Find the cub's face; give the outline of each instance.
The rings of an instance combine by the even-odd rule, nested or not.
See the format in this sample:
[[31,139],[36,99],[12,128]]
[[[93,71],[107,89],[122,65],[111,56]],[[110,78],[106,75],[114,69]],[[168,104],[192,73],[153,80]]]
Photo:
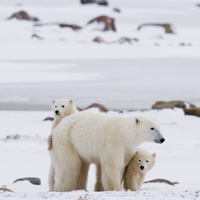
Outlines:
[[71,111],[74,106],[73,100],[62,99],[60,100],[52,100],[52,107],[53,113],[55,118],[59,118],[61,119],[71,114]]
[[155,159],[156,155],[155,153],[146,155],[142,154],[139,154],[137,151],[136,154],[134,157],[134,164],[137,169],[142,173],[146,173],[148,171],[153,167],[155,163]]

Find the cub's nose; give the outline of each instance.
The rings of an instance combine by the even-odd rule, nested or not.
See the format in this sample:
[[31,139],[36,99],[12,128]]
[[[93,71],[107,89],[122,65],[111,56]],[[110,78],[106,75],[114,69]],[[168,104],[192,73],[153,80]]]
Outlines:
[[144,168],[144,166],[140,166],[140,169],[143,170]]
[[59,111],[57,110],[55,112],[57,116],[59,113]]
[[160,142],[162,143],[166,140],[163,138],[159,140],[161,141]]

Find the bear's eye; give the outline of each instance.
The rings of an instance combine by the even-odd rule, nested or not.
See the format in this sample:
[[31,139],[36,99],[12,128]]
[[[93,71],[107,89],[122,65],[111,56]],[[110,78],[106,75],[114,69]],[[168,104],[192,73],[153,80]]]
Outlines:
[[140,162],[141,162],[140,158],[139,161]]
[[57,106],[54,107],[57,108]]
[[63,108],[66,106],[62,105]]
[[146,160],[147,163],[150,161]]
[[154,130],[153,126],[151,129],[152,130]]

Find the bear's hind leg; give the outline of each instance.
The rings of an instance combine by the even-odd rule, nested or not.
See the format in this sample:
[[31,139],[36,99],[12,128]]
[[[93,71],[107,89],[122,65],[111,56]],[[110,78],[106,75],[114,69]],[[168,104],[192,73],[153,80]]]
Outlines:
[[77,184],[76,189],[78,190],[82,190],[80,189],[85,190],[87,189],[88,170],[89,172],[89,164],[85,162],[82,162],[82,167],[81,165],[80,173],[77,179]]
[[96,165],[96,178],[95,191],[104,191],[103,185],[102,182],[102,178],[101,165]]
[[54,190],[57,192],[67,192],[72,191],[77,189],[77,182],[79,174],[80,174],[81,168],[82,163],[80,158],[73,146],[69,144],[67,152],[66,150],[65,153],[65,155],[61,156],[58,163],[56,163],[55,168],[55,186]]

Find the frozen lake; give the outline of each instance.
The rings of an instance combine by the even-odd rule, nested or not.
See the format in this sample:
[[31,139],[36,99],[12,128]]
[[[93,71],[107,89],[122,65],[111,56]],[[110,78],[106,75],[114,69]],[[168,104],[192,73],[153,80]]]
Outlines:
[[0,61],[0,68],[1,72],[0,79],[0,110],[50,110],[51,100],[63,98],[74,99],[77,106],[83,108],[95,102],[100,103],[111,109],[149,109],[155,101],[162,100],[182,100],[191,102],[200,107],[200,88],[199,90],[200,81],[199,77],[200,73],[199,63],[200,59],[196,58],[152,58],[150,59],[116,59],[62,60],[49,60],[5,61]]

